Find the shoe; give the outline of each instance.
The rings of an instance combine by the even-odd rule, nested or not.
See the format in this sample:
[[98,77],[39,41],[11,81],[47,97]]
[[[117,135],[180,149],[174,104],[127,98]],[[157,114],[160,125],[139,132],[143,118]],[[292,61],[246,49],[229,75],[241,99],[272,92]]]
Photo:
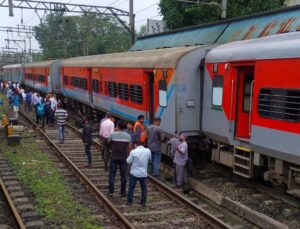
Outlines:
[[124,198],[128,196],[125,194],[121,194],[121,198]]
[[139,203],[142,207],[146,207],[146,203],[141,202]]
[[113,193],[108,193],[108,196],[112,197],[113,195]]

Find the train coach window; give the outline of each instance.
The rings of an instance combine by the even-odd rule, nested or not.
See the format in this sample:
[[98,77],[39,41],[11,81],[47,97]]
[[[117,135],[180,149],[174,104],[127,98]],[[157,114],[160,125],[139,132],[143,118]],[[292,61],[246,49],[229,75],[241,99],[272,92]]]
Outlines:
[[68,76],[64,75],[63,80],[64,85],[68,85]]
[[166,80],[159,80],[159,105],[163,107],[167,107],[167,84]]
[[143,104],[143,95],[142,86],[136,85],[130,85],[130,98],[131,102],[139,104]]
[[258,99],[258,112],[260,116],[266,118],[275,119],[288,122],[300,122],[300,90],[294,89],[270,88],[261,88]]
[[119,83],[118,86],[118,94],[120,99],[125,100],[127,101],[129,98],[128,84],[123,83]]
[[223,85],[224,77],[222,76],[214,76],[213,81],[213,83],[212,88],[213,86],[212,95],[212,105],[215,106],[222,106],[223,90]]
[[45,82],[45,75],[38,75],[37,80],[37,81],[41,82]]
[[113,82],[108,82],[108,94],[112,97],[117,97],[117,83]]
[[82,88],[81,86],[82,89],[87,90],[87,79],[83,78],[81,78],[81,84]]
[[94,79],[92,81],[92,88],[93,92],[99,93],[99,81]]

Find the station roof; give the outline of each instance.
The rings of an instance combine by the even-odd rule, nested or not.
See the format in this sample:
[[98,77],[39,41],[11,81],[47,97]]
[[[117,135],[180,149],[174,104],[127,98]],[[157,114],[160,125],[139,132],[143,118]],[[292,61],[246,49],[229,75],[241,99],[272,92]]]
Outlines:
[[188,46],[191,45],[200,44],[204,45],[217,43],[218,44],[242,40],[252,39],[277,34],[291,32],[300,31],[300,5],[296,6],[288,7],[281,9],[243,17],[196,26],[148,36],[138,39],[131,49],[133,51],[172,47]]
[[67,59],[62,61],[62,66],[75,67],[75,66],[82,67],[105,67],[144,68],[170,68],[175,67],[178,62],[180,58],[192,51],[197,49],[202,46],[192,46],[190,47],[180,47],[164,49],[160,49],[148,50],[137,52],[127,52],[107,54],[88,56],[78,57]]

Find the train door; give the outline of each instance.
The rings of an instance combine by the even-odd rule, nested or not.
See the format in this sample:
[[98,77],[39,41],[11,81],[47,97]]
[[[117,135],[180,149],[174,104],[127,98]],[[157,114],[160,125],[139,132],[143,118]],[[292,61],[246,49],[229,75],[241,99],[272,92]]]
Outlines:
[[152,72],[148,72],[148,87],[149,94],[148,92],[149,99],[148,104],[149,118],[149,122],[151,125],[154,121],[155,112],[154,101],[154,73]]
[[241,67],[243,68],[238,68],[238,73],[237,96],[237,103],[235,132],[236,139],[237,138],[249,139],[251,135],[251,122],[252,104],[252,100],[254,80],[254,67]]

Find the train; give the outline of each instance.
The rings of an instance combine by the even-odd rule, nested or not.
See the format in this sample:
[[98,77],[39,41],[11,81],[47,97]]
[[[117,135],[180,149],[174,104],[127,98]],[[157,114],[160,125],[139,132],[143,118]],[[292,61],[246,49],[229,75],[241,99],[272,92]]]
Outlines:
[[298,146],[300,139],[300,81],[297,77],[300,61],[300,32],[293,32],[249,40],[238,41],[220,45],[200,45],[118,53],[70,58],[68,59],[25,64],[19,67],[22,73],[21,82],[28,87],[44,93],[60,93],[69,104],[78,106],[86,112],[110,112],[120,119],[135,121],[138,115],[143,114],[147,125],[153,122],[154,117],[161,117],[161,127],[168,138],[176,131],[186,132],[191,149],[209,156],[211,161],[232,168],[233,173],[246,178],[262,177],[275,187],[283,188],[292,195],[300,197],[300,157]]

